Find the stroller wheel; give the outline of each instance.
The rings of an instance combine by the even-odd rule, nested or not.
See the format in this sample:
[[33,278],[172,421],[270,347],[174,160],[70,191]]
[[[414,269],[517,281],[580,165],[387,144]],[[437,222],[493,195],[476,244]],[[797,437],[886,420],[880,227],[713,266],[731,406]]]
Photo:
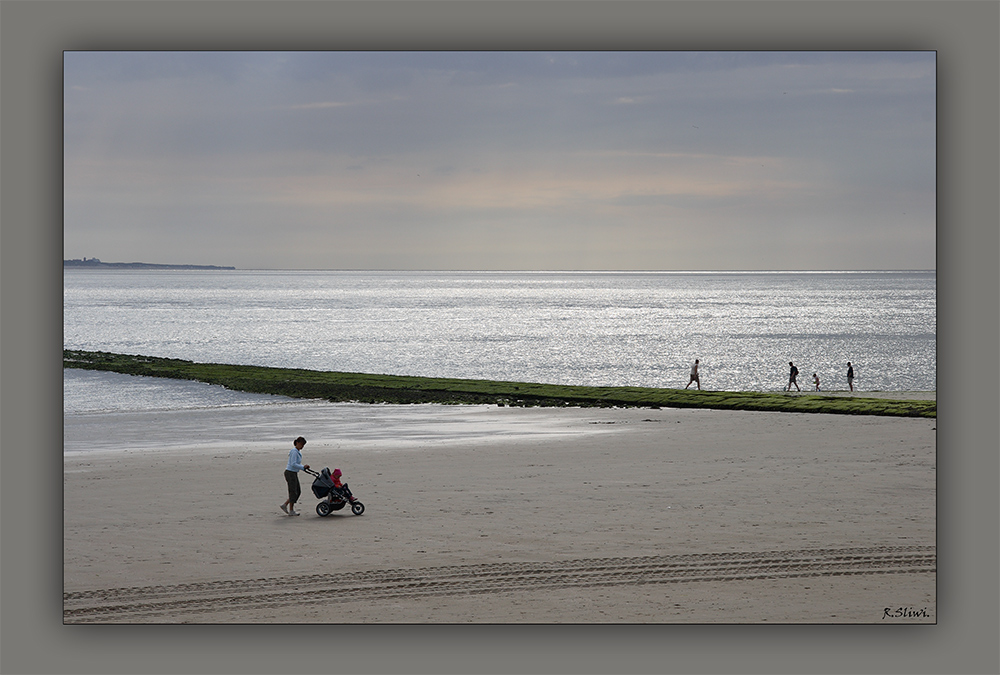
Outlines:
[[320,501],[316,507],[316,511],[319,516],[324,517],[329,515],[331,511],[329,502],[325,501]]
[[354,515],[360,515],[364,512],[365,508],[363,504],[358,501],[352,503],[351,509]]

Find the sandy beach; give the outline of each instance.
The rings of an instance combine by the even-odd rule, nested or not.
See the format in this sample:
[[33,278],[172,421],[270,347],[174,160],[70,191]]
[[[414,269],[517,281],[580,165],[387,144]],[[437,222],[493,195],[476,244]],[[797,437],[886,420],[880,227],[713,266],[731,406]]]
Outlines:
[[[932,623],[936,622],[935,487],[936,420],[668,409],[527,409],[484,406],[301,404],[187,411],[80,415],[67,417],[64,496],[64,621],[68,623],[872,623]],[[301,517],[288,517],[278,508],[286,495],[282,473],[293,438],[308,438],[303,460],[314,468],[337,467],[367,510],[359,517],[346,510],[318,518],[308,476],[302,475]]]

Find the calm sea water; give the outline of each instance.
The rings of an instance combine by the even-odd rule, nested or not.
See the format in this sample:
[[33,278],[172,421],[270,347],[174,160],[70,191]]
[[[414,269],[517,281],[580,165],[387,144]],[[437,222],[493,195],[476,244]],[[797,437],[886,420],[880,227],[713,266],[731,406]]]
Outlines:
[[[702,386],[707,389],[777,391],[786,385],[789,360],[798,365],[802,389],[812,388],[812,374],[817,372],[826,390],[846,389],[846,362],[854,363],[857,389],[872,391],[936,390],[936,274],[932,272],[713,273],[582,273],[66,270],[64,276],[64,347],[215,362],[344,371],[590,385],[684,387],[694,358],[701,360]],[[112,380],[67,371],[67,409],[122,405],[97,400]],[[200,395],[186,390],[168,401],[166,393],[120,397],[139,407],[161,404],[171,408]],[[233,394],[199,389],[211,401]],[[221,403],[232,406],[250,400],[236,396]]]

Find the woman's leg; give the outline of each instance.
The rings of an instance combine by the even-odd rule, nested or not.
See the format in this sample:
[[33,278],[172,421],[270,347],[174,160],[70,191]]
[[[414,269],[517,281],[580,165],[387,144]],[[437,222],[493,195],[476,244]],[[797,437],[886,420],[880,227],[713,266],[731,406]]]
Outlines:
[[298,487],[298,478],[297,473],[286,470],[284,473],[287,485],[288,497],[285,502],[281,505],[282,510],[290,515],[294,510],[294,504],[298,497],[298,495],[296,491]]
[[292,475],[292,482],[290,485],[290,503],[289,510],[293,515],[298,513],[294,510],[294,506],[301,494],[301,488],[297,472],[290,472]]

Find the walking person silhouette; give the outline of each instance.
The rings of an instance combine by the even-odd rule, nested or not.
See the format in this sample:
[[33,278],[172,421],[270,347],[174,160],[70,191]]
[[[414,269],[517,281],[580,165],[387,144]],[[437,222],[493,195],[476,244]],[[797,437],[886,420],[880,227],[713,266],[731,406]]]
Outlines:
[[685,387],[686,390],[689,387],[691,383],[697,383],[698,389],[701,390],[700,383],[700,379],[698,371],[699,365],[699,359],[696,359],[691,369],[689,382]]
[[790,369],[789,378],[789,382],[785,389],[786,391],[790,391],[791,386],[794,384],[797,390],[801,392],[801,390],[796,380],[798,373],[798,369],[794,366],[793,362],[789,362]]

